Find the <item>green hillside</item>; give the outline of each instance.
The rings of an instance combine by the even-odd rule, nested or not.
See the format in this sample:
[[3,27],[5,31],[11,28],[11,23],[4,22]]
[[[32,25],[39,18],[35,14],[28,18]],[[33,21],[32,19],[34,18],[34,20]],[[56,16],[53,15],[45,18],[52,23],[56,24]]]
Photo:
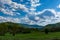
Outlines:
[[48,31],[54,31],[52,32],[60,31],[60,23],[55,23],[57,24],[49,24],[44,27],[48,29],[50,30]]

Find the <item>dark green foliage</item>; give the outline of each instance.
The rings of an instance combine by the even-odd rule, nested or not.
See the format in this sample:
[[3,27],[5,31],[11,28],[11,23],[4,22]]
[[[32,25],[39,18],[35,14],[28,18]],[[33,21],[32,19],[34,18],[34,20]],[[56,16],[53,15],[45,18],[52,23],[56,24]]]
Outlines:
[[25,28],[24,26],[17,23],[7,22],[3,23],[0,23],[0,35],[5,35],[6,32],[7,34],[7,32],[13,35],[14,36],[16,35],[14,34],[21,33],[26,34],[27,33],[31,33],[32,30],[29,28]]
[[55,23],[57,24],[50,24],[45,26],[45,28],[49,28],[47,29],[51,32],[60,32],[60,23]]
[[8,29],[6,25],[7,24],[0,24],[0,35],[3,36],[4,36]]
[[47,33],[49,32],[47,28],[45,30],[45,34],[49,34]]

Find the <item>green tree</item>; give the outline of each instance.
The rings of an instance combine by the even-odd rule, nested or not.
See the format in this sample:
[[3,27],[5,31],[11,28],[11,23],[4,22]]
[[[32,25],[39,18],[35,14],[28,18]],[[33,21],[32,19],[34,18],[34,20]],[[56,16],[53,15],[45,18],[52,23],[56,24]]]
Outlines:
[[6,24],[0,24],[0,34],[1,36],[5,35],[5,32],[6,34],[8,29],[6,25]]
[[11,32],[14,37],[15,35],[19,29],[19,26],[17,25],[12,25],[12,27],[10,29],[10,34]]

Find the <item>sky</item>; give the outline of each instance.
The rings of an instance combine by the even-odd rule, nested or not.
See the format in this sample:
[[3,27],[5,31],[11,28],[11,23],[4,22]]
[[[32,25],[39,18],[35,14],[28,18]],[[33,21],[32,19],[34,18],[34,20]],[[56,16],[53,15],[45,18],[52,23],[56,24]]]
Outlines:
[[35,25],[44,26],[50,24],[52,24],[60,22],[60,0],[0,0],[0,22],[9,22],[20,23],[24,24]]

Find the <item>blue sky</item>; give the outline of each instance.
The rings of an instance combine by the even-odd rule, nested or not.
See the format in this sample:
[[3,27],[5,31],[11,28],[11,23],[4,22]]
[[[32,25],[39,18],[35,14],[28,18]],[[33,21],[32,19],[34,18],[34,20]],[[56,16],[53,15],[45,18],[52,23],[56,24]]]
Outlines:
[[25,24],[34,25],[44,26],[48,24],[51,24],[60,22],[60,0],[0,0],[0,22],[10,22],[21,23]]

